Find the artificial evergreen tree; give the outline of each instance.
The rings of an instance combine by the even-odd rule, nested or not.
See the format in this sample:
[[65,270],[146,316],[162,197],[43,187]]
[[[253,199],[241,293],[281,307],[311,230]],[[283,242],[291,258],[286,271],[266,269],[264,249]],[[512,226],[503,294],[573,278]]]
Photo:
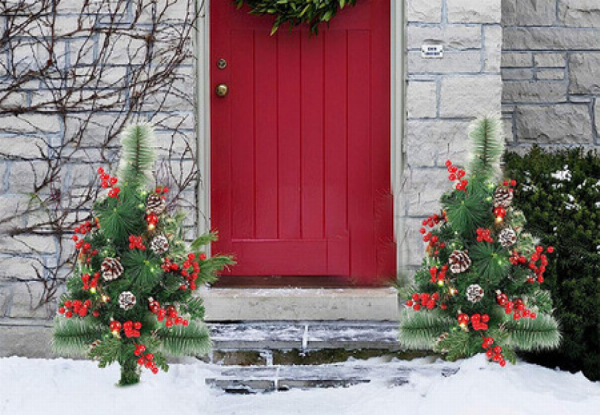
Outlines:
[[515,362],[515,350],[531,350],[556,348],[560,342],[558,323],[552,316],[552,302],[549,291],[542,289],[548,257],[555,249],[538,245],[531,234],[524,232],[525,216],[511,205],[516,181],[508,179],[498,182],[501,173],[499,160],[504,150],[499,119],[493,117],[477,119],[470,127],[469,137],[472,142],[472,159],[466,171],[446,162],[453,189],[441,197],[442,210],[424,220],[420,231],[427,246],[422,266],[415,274],[415,285],[405,290],[407,308],[401,314],[400,341],[408,349],[433,349],[452,361],[482,352],[491,360],[504,366],[507,360]]
[[202,300],[192,294],[202,283],[215,281],[217,272],[234,262],[227,256],[206,257],[201,248],[215,240],[216,235],[212,233],[201,236],[188,246],[184,241],[183,214],[169,215],[166,209],[167,187],[158,186],[149,190],[148,185],[153,179],[152,169],[155,159],[153,148],[153,131],[146,123],[128,127],[122,134],[122,153],[117,177],[112,177],[100,167],[98,172],[102,187],[108,190],[106,197],[100,198],[93,204],[93,218],[76,227],[73,238],[78,252],[74,276],[68,279],[66,293],[60,298],[58,314],[54,321],[53,348],[60,355],[85,355],[99,362],[101,368],[117,361],[121,367],[120,386],[138,383],[143,366],[156,374],[159,369],[168,370],[166,355],[201,355],[207,353],[211,345],[207,328],[203,323],[204,311]]

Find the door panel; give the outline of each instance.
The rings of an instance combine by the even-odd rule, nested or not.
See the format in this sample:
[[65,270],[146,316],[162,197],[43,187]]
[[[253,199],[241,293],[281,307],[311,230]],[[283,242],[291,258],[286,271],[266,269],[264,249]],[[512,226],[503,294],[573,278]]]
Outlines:
[[[230,93],[223,98],[213,94],[211,101],[211,153],[212,223],[221,238],[213,247],[214,252],[234,253],[239,263],[228,273],[241,276],[263,275],[346,276],[348,284],[375,285],[395,273],[395,248],[392,232],[392,198],[390,194],[390,119],[389,0],[361,0],[356,7],[343,9],[327,28],[322,26],[318,36],[310,35],[306,27],[289,30],[285,27],[269,37],[272,18],[248,15],[246,9],[237,10],[231,1],[211,1],[211,89],[222,83],[228,84]],[[222,58],[227,60],[226,68],[218,69],[215,63]]]

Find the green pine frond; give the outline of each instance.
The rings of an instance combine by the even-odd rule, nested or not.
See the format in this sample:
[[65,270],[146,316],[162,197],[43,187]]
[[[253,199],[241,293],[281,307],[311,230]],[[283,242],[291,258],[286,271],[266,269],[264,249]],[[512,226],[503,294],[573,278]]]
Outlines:
[[132,283],[135,288],[146,292],[151,290],[160,280],[162,273],[162,269],[152,253],[148,250],[143,251],[135,249],[125,252],[121,260],[123,266],[128,279]]
[[101,338],[107,331],[106,327],[91,321],[90,319],[73,318],[69,319],[56,316],[54,320],[54,328],[53,337],[51,341],[51,348],[58,355],[71,357],[84,356],[88,354],[91,343]]
[[161,346],[163,351],[168,354],[175,356],[194,355],[205,355],[211,350],[212,344],[209,335],[208,329],[204,324],[200,324],[190,321],[189,326],[175,326],[171,328],[161,327],[157,332],[157,336],[162,342]]
[[535,319],[527,318],[523,318],[518,321],[510,321],[506,323],[506,328],[510,335],[511,344],[516,348],[526,351],[552,349],[559,347],[561,340],[561,335],[558,322],[549,314],[541,314]]
[[181,304],[180,307],[181,314],[185,314],[189,315],[191,320],[199,319],[203,321],[205,313],[205,309],[202,298],[198,297],[193,297],[186,302]]
[[467,332],[460,330],[456,331],[452,331],[434,347],[436,351],[444,354],[446,359],[449,361],[455,361],[461,358],[464,358],[472,356],[478,353],[481,349],[481,341],[479,336],[474,336],[471,332]]
[[99,202],[93,207],[96,213],[102,230],[105,237],[109,238],[113,241],[121,241],[126,242],[129,235],[138,233],[146,228],[146,224],[144,220],[144,216],[137,206],[139,202],[133,195],[122,193],[118,202],[114,199],[106,198]]
[[481,198],[474,195],[467,196],[464,192],[455,191],[451,196],[443,199],[442,202],[446,208],[446,212],[453,230],[464,238],[469,238],[475,235],[477,228],[481,227],[488,228],[491,224],[493,219],[489,208],[490,204],[484,202]]
[[473,266],[477,270],[479,277],[493,285],[496,285],[508,274],[510,266],[510,262],[507,260],[505,250],[500,246],[496,244],[482,243],[474,243],[469,251],[469,255],[473,262]]
[[502,131],[501,122],[498,116],[490,116],[477,119],[470,126],[469,137],[472,142],[472,149],[471,153],[472,159],[470,163],[469,170],[471,177],[477,177],[480,181],[494,180],[499,179],[500,169],[500,158],[504,151],[504,140],[502,136]]
[[126,183],[131,187],[135,189],[151,180],[153,176],[152,171],[153,165],[156,158],[153,147],[155,140],[153,130],[149,124],[145,123],[131,125],[125,128],[121,136],[121,141],[122,149],[118,175],[121,182]]
[[218,234],[215,232],[210,232],[203,235],[202,235],[193,241],[190,245],[191,250],[193,251],[197,251],[201,249],[203,247],[210,244],[210,243],[218,240]]
[[526,303],[529,309],[534,309],[540,314],[550,314],[552,311],[553,303],[551,293],[549,290],[541,290],[539,289],[534,291],[531,295],[527,296]]
[[[124,354],[128,357],[128,353],[124,353],[123,352],[123,345],[118,337],[111,337],[98,343],[99,344],[89,351],[89,357],[99,361],[99,367],[103,368],[117,361],[121,361]],[[131,354],[133,351],[129,346]]]
[[442,315],[436,311],[422,311],[416,312],[406,309],[401,313],[399,333],[399,342],[408,349],[416,350],[433,349],[438,338],[441,334],[448,331],[452,323],[452,319]]

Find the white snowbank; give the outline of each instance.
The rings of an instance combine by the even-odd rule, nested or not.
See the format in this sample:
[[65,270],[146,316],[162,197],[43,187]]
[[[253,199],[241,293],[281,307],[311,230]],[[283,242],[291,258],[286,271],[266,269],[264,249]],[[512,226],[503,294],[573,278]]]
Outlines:
[[133,387],[119,388],[114,386],[119,376],[119,369],[116,365],[99,370],[94,362],[87,361],[30,359],[13,357],[0,359],[0,415],[58,415],[73,414],[102,415],[134,413],[139,414],[183,415],[192,414],[244,414],[271,415],[294,414],[329,415],[454,415],[569,415],[596,415],[600,407],[600,382],[592,383],[581,374],[572,374],[523,363],[503,368],[487,363],[483,355],[454,364],[421,359],[408,364],[416,366],[460,366],[460,371],[456,375],[446,378],[440,376],[420,375],[413,376],[409,385],[394,387],[373,383],[338,389],[300,390],[254,395],[229,395],[204,385],[205,377],[218,375],[219,367],[198,362],[172,365],[169,372],[156,375],[146,372],[142,375],[142,383]]

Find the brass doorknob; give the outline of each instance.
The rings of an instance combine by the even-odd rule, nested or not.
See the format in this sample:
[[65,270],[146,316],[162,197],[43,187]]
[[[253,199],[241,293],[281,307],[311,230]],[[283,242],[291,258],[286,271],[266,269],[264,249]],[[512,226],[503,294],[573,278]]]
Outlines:
[[216,95],[220,97],[225,97],[228,93],[228,86],[225,84],[218,84],[216,88]]

